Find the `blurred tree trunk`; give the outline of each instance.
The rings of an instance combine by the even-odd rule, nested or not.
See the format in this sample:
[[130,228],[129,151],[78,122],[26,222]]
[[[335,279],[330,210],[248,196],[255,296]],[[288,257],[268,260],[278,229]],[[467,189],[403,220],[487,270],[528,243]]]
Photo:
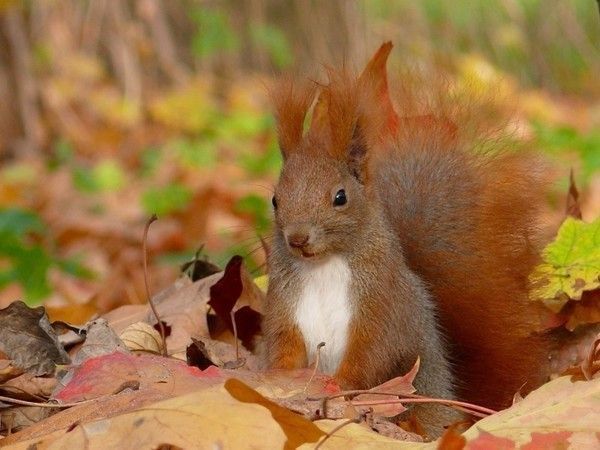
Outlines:
[[[16,153],[24,153],[37,152],[42,146],[44,139],[44,131],[40,118],[37,83],[32,72],[32,66],[31,49],[26,26],[23,16],[23,11],[17,6],[7,8],[1,14],[1,23],[2,33],[6,39],[8,50],[6,66],[11,73],[11,83],[14,87],[14,99],[17,105],[17,114],[21,131],[21,138],[12,142],[9,151]],[[3,97],[3,101],[8,100]]]

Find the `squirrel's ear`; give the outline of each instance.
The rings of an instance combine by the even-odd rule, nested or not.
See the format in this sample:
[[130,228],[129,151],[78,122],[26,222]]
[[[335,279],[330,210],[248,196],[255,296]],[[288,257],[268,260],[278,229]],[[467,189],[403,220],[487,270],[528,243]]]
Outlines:
[[321,90],[318,97],[315,105],[313,109],[310,127],[308,133],[312,135],[318,135],[323,133],[327,133],[330,127],[329,106],[329,98],[327,90]]
[[386,64],[393,45],[389,40],[382,45],[368,63],[357,81],[363,90],[367,90],[379,106],[382,115],[385,119],[385,128],[381,130],[383,134],[395,135],[398,129],[399,121],[398,115],[394,109],[389,93]]
[[359,121],[355,125],[351,140],[347,150],[346,160],[350,171],[357,180],[363,184],[368,180],[368,147],[366,137]]
[[289,78],[284,78],[270,89],[270,96],[274,107],[277,124],[278,139],[281,152],[285,160],[292,152],[296,151],[302,142],[303,136],[304,121],[308,110],[314,98],[314,83],[307,81],[295,81]]

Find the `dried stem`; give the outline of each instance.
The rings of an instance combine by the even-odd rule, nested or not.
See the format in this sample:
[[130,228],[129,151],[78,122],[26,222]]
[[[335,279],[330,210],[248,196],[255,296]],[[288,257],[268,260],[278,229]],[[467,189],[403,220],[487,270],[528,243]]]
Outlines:
[[[327,401],[340,397],[353,396],[363,394],[395,396],[400,398],[388,401],[386,402],[390,403],[437,403],[446,405],[452,407],[458,408],[469,413],[480,416],[480,414],[489,415],[495,414],[497,411],[481,406],[455,400],[433,398],[412,394],[389,392],[382,392],[367,390],[354,390],[350,391],[344,391],[333,395],[321,397],[308,398],[308,400],[323,400],[323,411],[326,411]],[[359,403],[362,405],[370,405],[375,404],[374,401],[365,401]],[[354,406],[359,402],[353,402]]]
[[316,352],[316,356],[315,365],[312,373],[310,377],[303,390],[303,393],[305,393],[317,372],[319,366],[320,358],[320,352],[321,348],[325,346],[325,342],[321,342],[317,345]]
[[235,313],[233,309],[230,312],[230,317],[231,319],[234,336],[235,345],[236,357],[236,361],[239,360],[239,344],[238,340],[237,327],[235,319]]
[[147,299],[147,300],[158,323],[162,344],[162,355],[166,357],[168,355],[166,341],[166,332],[155,305],[154,304],[150,295],[150,291],[148,283],[147,256],[147,238],[150,225],[157,220],[157,216],[153,214],[146,223],[144,229],[142,245],[143,257],[143,261],[144,281]]
[[17,405],[30,406],[35,406],[45,408],[66,408],[88,403],[95,401],[102,397],[86,400],[79,402],[58,404],[44,403],[27,401],[4,396],[0,396],[0,401]]

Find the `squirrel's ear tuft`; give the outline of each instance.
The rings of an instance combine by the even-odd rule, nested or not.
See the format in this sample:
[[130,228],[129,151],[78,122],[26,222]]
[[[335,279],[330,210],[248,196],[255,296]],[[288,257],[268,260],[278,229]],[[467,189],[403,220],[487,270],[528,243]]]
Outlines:
[[283,158],[285,159],[293,152],[297,150],[303,139],[303,135],[304,121],[308,110],[314,98],[315,90],[314,83],[307,80],[303,81],[297,81],[290,78],[284,78],[271,87],[270,92],[271,101],[274,106],[274,110],[277,123],[278,141]]
[[373,56],[368,63],[358,79],[358,83],[363,93],[371,96],[380,109],[380,114],[384,120],[381,132],[385,137],[390,135],[392,136],[396,134],[399,126],[399,119],[391,100],[389,92],[387,73],[387,61],[393,46],[389,40],[383,44]]

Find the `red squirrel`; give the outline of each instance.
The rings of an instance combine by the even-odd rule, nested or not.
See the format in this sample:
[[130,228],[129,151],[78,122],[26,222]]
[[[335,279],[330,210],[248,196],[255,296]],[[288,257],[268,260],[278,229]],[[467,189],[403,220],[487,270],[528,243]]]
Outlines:
[[[320,371],[333,375],[344,389],[366,389],[408,372],[419,356],[421,367],[414,383],[419,393],[430,397],[455,398],[494,408],[509,406],[516,391],[533,389],[544,380],[550,344],[544,334],[538,334],[539,309],[528,300],[528,275],[539,258],[540,239],[536,224],[537,205],[543,204],[545,184],[541,167],[534,155],[504,151],[475,151],[483,136],[462,131],[478,129],[478,114],[475,102],[452,117],[453,102],[443,114],[423,107],[414,114],[398,114],[389,96],[386,63],[392,44],[385,43],[357,79],[331,71],[329,84],[316,90],[313,84],[283,80],[273,94],[283,166],[273,197],[275,222],[273,242],[268,261],[270,277],[263,328],[268,364],[274,368],[299,368],[314,363],[319,342],[326,343],[320,351]],[[455,417],[431,406],[420,418],[428,427],[442,426]],[[303,132],[305,119],[313,102],[312,122],[307,132]],[[399,102],[416,93],[401,85]]]

